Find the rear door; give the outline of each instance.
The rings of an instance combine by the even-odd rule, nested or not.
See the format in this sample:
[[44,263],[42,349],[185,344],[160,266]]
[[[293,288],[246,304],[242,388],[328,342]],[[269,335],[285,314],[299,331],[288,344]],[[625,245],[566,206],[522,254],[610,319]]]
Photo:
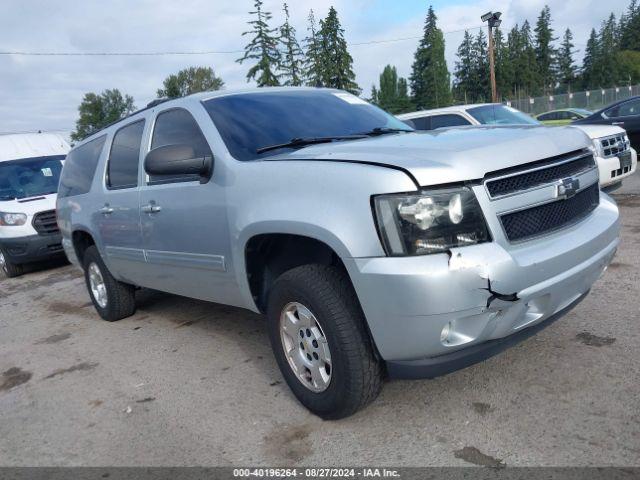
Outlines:
[[[146,176],[145,185],[141,188],[140,201],[141,224],[146,260],[144,271],[144,285],[160,290],[195,298],[232,304],[238,296],[238,289],[233,276],[229,273],[230,243],[223,184],[216,183],[216,167],[214,166],[213,178],[206,182],[198,176]],[[213,155],[210,146],[190,111],[184,108],[173,108],[159,112],[156,118],[149,145],[150,150],[167,145],[191,145],[197,157]]]
[[139,203],[139,170],[142,140],[146,121],[142,119],[125,125],[115,132],[108,156],[104,181],[105,194],[95,213],[96,221],[106,256],[106,261],[112,274],[118,278],[132,284],[140,284],[140,268],[144,261],[140,226]]

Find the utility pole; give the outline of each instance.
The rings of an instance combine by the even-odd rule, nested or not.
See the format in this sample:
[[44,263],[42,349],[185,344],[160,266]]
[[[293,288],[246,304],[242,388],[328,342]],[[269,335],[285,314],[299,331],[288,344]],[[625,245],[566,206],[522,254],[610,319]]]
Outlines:
[[488,42],[490,73],[490,77],[492,100],[493,104],[498,102],[495,72],[494,44],[493,37],[493,28],[497,28],[501,23],[500,17],[502,12],[489,12],[481,16],[482,22],[488,22]]

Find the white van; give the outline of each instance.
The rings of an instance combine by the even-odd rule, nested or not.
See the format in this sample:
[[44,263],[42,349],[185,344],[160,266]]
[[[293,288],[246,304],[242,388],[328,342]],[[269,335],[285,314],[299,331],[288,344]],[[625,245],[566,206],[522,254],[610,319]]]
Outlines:
[[56,218],[56,198],[63,162],[70,147],[61,135],[47,133],[0,135],[0,267],[6,276],[13,277],[22,274],[24,264],[45,260],[55,257],[64,256],[61,240]]

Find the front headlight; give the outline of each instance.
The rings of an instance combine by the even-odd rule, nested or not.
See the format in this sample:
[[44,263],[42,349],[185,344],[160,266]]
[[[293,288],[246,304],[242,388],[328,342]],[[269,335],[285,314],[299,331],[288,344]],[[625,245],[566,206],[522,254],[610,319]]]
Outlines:
[[27,219],[27,215],[23,213],[10,213],[0,212],[0,226],[17,226],[24,225]]
[[481,209],[474,194],[468,187],[420,192],[413,194],[397,194],[374,196],[374,207],[379,231],[388,255],[401,256],[422,255],[446,252],[449,248],[471,245],[488,241],[490,237]]

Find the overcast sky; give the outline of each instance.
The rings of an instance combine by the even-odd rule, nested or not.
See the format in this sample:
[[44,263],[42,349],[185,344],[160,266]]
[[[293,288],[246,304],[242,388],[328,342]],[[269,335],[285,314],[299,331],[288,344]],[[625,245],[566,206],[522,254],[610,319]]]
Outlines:
[[[149,52],[172,51],[234,51],[243,49],[247,37],[242,37],[254,0],[83,0],[2,0],[0,19],[0,51],[47,52]],[[189,66],[211,66],[226,83],[226,88],[241,88],[247,86],[245,74],[250,65],[235,63],[240,53],[185,56],[139,56],[113,57],[0,55],[0,132],[46,130],[70,131],[74,127],[79,103],[86,92],[115,88],[133,96],[137,107],[142,107],[151,100],[167,75]],[[618,17],[627,7],[629,0],[486,0],[478,1],[456,0],[442,1],[392,0],[289,0],[290,11],[300,39],[306,35],[306,18],[311,7],[318,18],[325,16],[331,4],[337,9],[349,44],[420,36],[427,8],[432,2],[439,19],[439,26],[445,33],[447,60],[452,71],[455,60],[455,52],[462,38],[461,29],[479,27],[480,15],[490,10],[503,12],[503,26],[506,30],[528,18],[532,25],[545,3],[550,5],[554,29],[559,37],[568,26],[574,32],[580,62],[590,29],[597,26],[612,10]],[[418,39],[350,46],[358,82],[366,96],[386,63],[397,65],[400,75],[408,76]],[[280,1],[265,0],[265,8],[273,13],[272,26],[280,25],[282,18]]]

